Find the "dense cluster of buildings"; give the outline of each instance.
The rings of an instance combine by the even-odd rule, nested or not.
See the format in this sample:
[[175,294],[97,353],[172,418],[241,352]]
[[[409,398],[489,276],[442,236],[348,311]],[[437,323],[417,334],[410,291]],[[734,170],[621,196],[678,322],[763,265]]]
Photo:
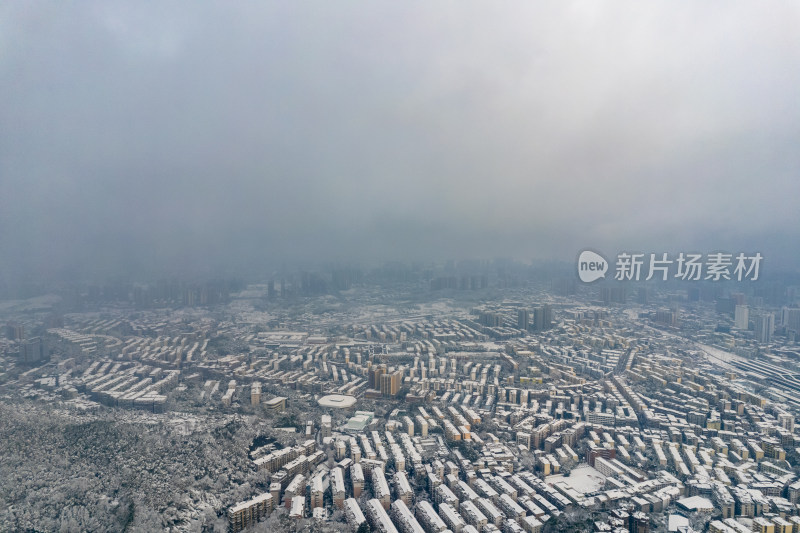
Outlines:
[[[512,323],[514,304],[436,324],[394,324],[352,328],[370,343],[376,338],[404,349],[375,351],[353,342],[328,344],[328,350],[307,350],[302,362],[320,378],[319,391],[352,393],[355,397],[387,402],[401,394],[405,401],[388,420],[370,419],[359,435],[348,435],[349,422],[323,434],[326,443],[337,452],[333,471],[323,465],[309,477],[317,488],[328,487],[332,498],[316,497],[315,502],[346,509],[347,521],[354,530],[365,519],[377,531],[538,531],[570,509],[585,510],[595,531],[648,531],[655,520],[690,531],[686,517],[706,516],[705,527],[711,531],[789,531],[800,522],[800,482],[789,459],[797,456],[793,404],[781,402],[790,394],[777,388],[768,395],[758,394],[758,372],[772,369],[770,361],[718,360],[712,347],[692,343],[656,327],[674,325],[645,314],[644,328],[619,313],[600,307],[575,307],[563,311],[561,320],[550,328],[531,327],[529,310],[516,309],[516,323]],[[360,388],[338,386],[355,382]]]
[[764,302],[735,293],[712,302],[640,290],[635,304],[624,287],[601,287],[599,297],[578,298],[566,283],[555,296],[546,293],[438,312],[396,314],[384,319],[350,321],[344,317],[315,318],[311,313],[265,327],[266,316],[241,304],[214,319],[198,308],[169,314],[152,310],[69,316],[37,337],[26,338],[26,326],[9,322],[4,342],[5,360],[27,366],[3,385],[33,397],[162,412],[179,392],[227,414],[242,411],[273,416],[301,397],[314,406],[297,427],[274,429],[293,432],[294,444],[273,444],[251,451],[252,469],[264,474],[268,485],[253,490],[252,498],[226,507],[230,528],[237,532],[279,511],[292,519],[313,519],[356,531],[365,521],[374,532],[537,532],[578,520],[578,527],[611,532],[642,532],[658,528],[677,531],[800,531],[800,452],[795,421],[800,402],[800,353],[795,334],[800,327],[800,309],[768,307]]

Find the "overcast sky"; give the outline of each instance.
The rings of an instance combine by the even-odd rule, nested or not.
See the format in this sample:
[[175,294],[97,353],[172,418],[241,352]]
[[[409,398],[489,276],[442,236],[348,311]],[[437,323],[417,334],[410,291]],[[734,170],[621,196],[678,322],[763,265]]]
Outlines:
[[569,2],[325,2],[3,2],[0,7],[0,261],[6,276],[250,266],[263,261],[429,260],[504,257],[572,260],[584,246],[604,250],[758,251],[795,269],[800,239],[800,7],[797,2]]

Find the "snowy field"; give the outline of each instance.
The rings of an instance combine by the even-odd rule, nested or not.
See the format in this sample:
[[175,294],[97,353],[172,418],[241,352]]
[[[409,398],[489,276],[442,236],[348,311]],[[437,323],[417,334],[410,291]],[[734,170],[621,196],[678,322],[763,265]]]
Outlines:
[[564,483],[571,488],[584,495],[593,493],[602,490],[605,484],[605,476],[594,468],[588,465],[582,465],[573,469],[567,478],[561,475],[549,476],[546,481],[552,483],[559,481]]

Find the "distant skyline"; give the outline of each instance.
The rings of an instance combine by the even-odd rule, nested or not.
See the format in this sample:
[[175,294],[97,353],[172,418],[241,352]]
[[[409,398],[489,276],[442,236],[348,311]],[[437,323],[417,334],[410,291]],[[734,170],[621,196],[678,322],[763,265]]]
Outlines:
[[751,2],[641,3],[550,2],[489,4],[476,2],[330,2],[180,4],[148,2],[4,3],[0,13],[0,281],[114,273],[240,270],[288,262],[413,261],[503,257],[573,262],[580,250],[761,252],[767,265],[797,271],[800,264],[800,51],[798,3],[771,4],[768,10]]

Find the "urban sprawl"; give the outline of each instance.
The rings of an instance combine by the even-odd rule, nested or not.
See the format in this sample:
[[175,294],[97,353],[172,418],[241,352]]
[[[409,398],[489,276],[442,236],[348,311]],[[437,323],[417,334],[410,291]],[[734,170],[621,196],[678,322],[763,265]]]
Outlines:
[[174,531],[209,530],[214,519],[232,532],[253,531],[267,522],[282,530],[425,533],[538,533],[544,531],[770,533],[800,533],[800,446],[795,421],[800,401],[800,315],[798,287],[767,281],[752,284],[582,283],[568,276],[543,280],[492,272],[466,275],[385,272],[371,277],[349,271],[295,275],[260,284],[166,282],[91,286],[40,298],[14,300],[2,307],[6,336],[0,343],[0,401],[22,410],[37,405],[84,418],[111,412],[121,420],[182,421],[186,435],[204,431],[202,418],[248,423],[254,438],[230,451],[243,457],[224,485],[208,485],[162,520],[163,528]]

